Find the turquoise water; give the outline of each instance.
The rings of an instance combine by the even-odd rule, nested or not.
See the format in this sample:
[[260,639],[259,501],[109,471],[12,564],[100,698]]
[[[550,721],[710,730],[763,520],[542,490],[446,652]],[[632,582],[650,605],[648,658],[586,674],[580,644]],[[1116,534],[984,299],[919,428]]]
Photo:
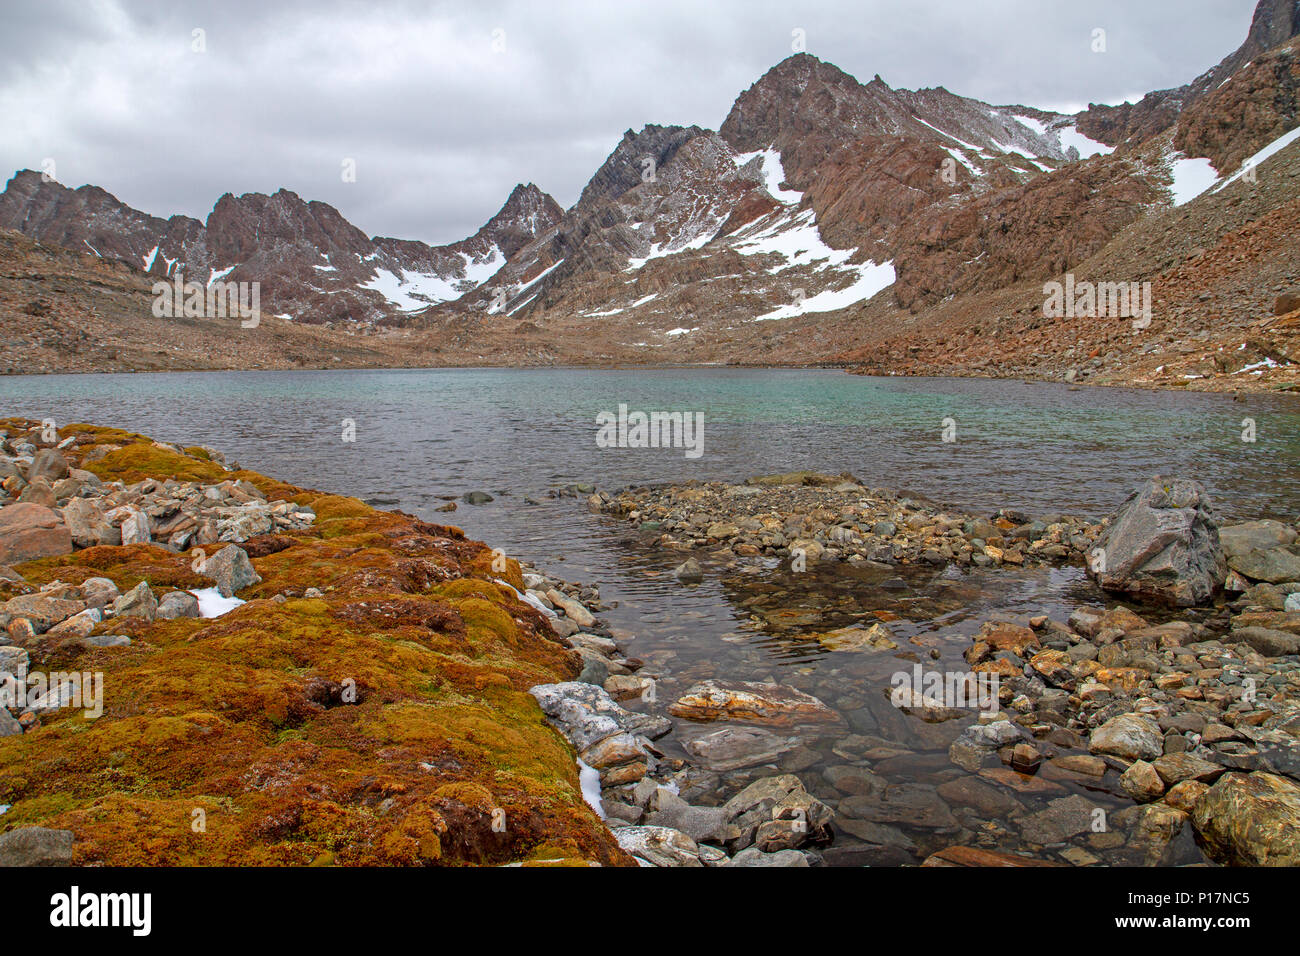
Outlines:
[[[869,484],[902,488],[957,507],[988,510],[1003,506],[1101,515],[1113,509],[1137,481],[1156,473],[1191,475],[1205,481],[1225,513],[1290,515],[1300,497],[1300,398],[1289,396],[1231,396],[1113,389],[1075,389],[1062,385],[969,379],[865,378],[827,370],[436,370],[171,373],[0,378],[0,407],[5,413],[110,424],[170,440],[213,444],[255,468],[302,483],[362,495],[399,496],[407,510],[417,510],[441,494],[485,487],[532,494],[559,482],[580,481],[610,487],[636,482],[743,477],[760,472],[803,469],[852,472]],[[597,413],[616,410],[621,402],[633,409],[702,412],[705,424],[704,454],[692,461],[675,449],[599,449],[595,443]],[[1255,420],[1257,441],[1242,442],[1242,420]],[[344,418],[356,422],[356,443],[342,442]],[[955,429],[955,442],[941,441],[945,418]]]

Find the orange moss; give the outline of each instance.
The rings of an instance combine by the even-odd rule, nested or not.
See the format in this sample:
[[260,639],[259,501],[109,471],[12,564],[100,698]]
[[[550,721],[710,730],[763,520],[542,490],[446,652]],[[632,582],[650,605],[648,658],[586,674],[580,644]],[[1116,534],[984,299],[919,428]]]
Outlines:
[[[104,677],[104,713],[94,720],[73,709],[45,716],[39,729],[0,741],[0,803],[13,804],[0,825],[65,827],[74,831],[77,863],[115,865],[452,865],[517,861],[630,863],[582,798],[572,749],[545,721],[527,689],[533,683],[569,679],[578,671],[574,655],[554,640],[540,614],[491,579],[502,578],[522,588],[517,562],[494,572],[494,552],[454,529],[372,509],[355,498],[319,494],[248,472],[227,472],[195,448],[181,455],[129,433],[74,424],[59,431],[79,438],[69,457],[84,458],[99,441],[124,446],[85,466],[106,479],[248,480],[270,496],[312,505],[319,518],[311,529],[274,542],[281,549],[252,559],[264,582],[241,593],[249,602],[215,620],[115,621],[106,626],[133,638],[128,648],[88,649],[77,643],[41,642],[32,649],[34,667],[100,671]],[[34,583],[108,576],[124,590],[145,579],[157,591],[210,585],[190,569],[188,558],[157,546],[93,548],[24,565],[20,571]],[[323,590],[323,599],[301,599],[308,586]]]

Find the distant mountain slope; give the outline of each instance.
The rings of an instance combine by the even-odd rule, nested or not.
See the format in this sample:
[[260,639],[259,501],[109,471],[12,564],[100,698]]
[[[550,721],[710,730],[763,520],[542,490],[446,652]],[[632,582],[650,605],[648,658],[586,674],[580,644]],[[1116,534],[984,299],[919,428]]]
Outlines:
[[[624,132],[568,211],[532,185],[517,187],[501,211],[471,238],[446,246],[365,236],[331,207],[289,194],[222,196],[205,224],[182,216],[163,221],[130,209],[97,187],[68,190],[22,171],[0,198],[0,226],[90,254],[129,261],[154,273],[262,281],[264,309],[307,321],[344,322],[364,336],[398,324],[413,334],[403,364],[722,363],[853,362],[878,371],[1002,374],[1117,380],[1147,370],[1148,347],[1194,351],[1203,334],[1218,348],[1273,306],[1269,299],[1297,284],[1295,231],[1283,228],[1300,192],[1294,161],[1300,150],[1300,1],[1261,0],[1244,44],[1188,85],[1117,107],[1094,107],[1072,116],[1019,105],[996,106],[940,89],[896,90],[878,76],[865,83],[810,54],[788,56],[739,95],[718,128],[649,125]],[[1153,281],[1158,315],[1138,354],[1116,346],[1131,330],[1053,320],[1042,315],[1043,283],[1090,269],[1096,281]],[[1186,298],[1194,263],[1237,284],[1236,291]],[[1290,363],[1284,342],[1264,373]]]
[[72,190],[29,169],[16,173],[0,196],[0,226],[41,241],[130,263],[157,277],[183,275],[186,280],[207,284],[216,279],[261,283],[263,311],[310,323],[402,321],[403,313],[455,298],[489,278],[513,254],[560,218],[559,205],[534,185],[517,186],[500,211],[471,238],[437,248],[418,241],[367,237],[327,203],[305,201],[290,191],[221,196],[205,223],[183,215],[164,220],[130,208],[102,189],[91,185]]

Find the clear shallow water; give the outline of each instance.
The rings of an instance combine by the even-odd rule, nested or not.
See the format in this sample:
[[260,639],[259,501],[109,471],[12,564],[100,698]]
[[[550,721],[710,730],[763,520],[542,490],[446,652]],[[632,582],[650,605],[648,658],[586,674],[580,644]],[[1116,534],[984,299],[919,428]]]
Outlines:
[[[687,370],[441,370],[178,373],[0,378],[0,414],[118,426],[172,442],[210,444],[248,467],[301,485],[358,496],[446,523],[569,580],[600,585],[609,623],[636,635],[626,646],[659,681],[660,709],[694,681],[709,677],[785,681],[822,698],[846,717],[848,730],[804,741],[822,756],[800,775],[819,796],[834,800],[817,772],[837,762],[858,763],[839,743],[848,732],[886,736],[918,758],[886,773],[890,780],[939,784],[953,771],[943,751],[964,721],[928,726],[880,705],[891,674],[920,660],[930,667],[964,669],[960,654],[990,612],[1065,616],[1074,606],[1102,599],[1078,568],[983,571],[907,570],[902,589],[877,572],[820,571],[794,576],[773,568],[712,567],[702,586],[683,588],[669,574],[682,555],[649,551],[624,523],[588,512],[581,497],[547,498],[547,489],[582,481],[606,490],[661,481],[728,479],[799,469],[852,473],[868,485],[892,487],[963,510],[990,513],[1000,507],[1104,516],[1141,480],[1158,473],[1194,476],[1206,483],[1227,515],[1295,517],[1300,501],[1300,399],[1147,392],[966,379],[872,379],[829,370]],[[678,449],[599,449],[595,443],[597,413],[629,408],[704,413],[704,455],[691,461]],[[869,655],[829,653],[807,633],[874,619],[886,612],[900,651]],[[470,490],[487,490],[496,500],[444,515],[432,509]],[[679,722],[664,751],[682,757],[682,742],[714,727]],[[706,802],[735,790],[736,777],[692,795]],[[1022,799],[1028,809],[1079,787],[1063,783],[1064,791]],[[937,848],[929,831],[902,826],[922,847]],[[1242,418],[1256,420],[1257,442],[1241,442]],[[1090,798],[1113,809],[1127,799],[1089,790]],[[955,420],[956,442],[941,441],[943,419]],[[342,442],[344,418],[356,423],[356,442]],[[1015,848],[1013,836],[993,831],[996,844]]]

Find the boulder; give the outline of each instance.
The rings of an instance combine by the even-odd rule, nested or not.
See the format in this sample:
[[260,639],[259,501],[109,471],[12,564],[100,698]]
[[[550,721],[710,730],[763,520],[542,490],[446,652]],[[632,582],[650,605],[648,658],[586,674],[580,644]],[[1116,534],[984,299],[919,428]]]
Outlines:
[[1140,487],[1124,502],[1091,552],[1088,570],[1102,588],[1161,603],[1184,607],[1203,603],[1221,587],[1228,571],[1219,538],[1217,521],[1207,492],[1198,481],[1178,478],[1168,479],[1157,476]]
[[595,618],[581,603],[566,596],[556,589],[547,590],[546,597],[556,607],[564,611],[565,615],[572,620],[581,628],[587,628],[595,625]]
[[34,826],[15,829],[0,835],[0,867],[39,867],[62,866],[71,864],[74,835],[71,830],[57,830]]
[[916,783],[897,783],[875,790],[868,794],[856,795],[840,800],[837,811],[844,816],[876,823],[891,823],[916,828],[945,829],[958,826],[958,822],[934,786]]
[[1224,773],[1224,767],[1200,758],[1190,753],[1183,752],[1168,754],[1154,760],[1154,768],[1163,782],[1171,787],[1188,780],[1192,780],[1203,783],[1212,783]]
[[1096,804],[1082,795],[1076,794],[1050,801],[1043,810],[1020,817],[1017,822],[1023,837],[1027,842],[1044,845],[1064,842],[1077,835],[1091,830]]
[[798,739],[780,736],[758,728],[735,728],[727,727],[684,742],[685,752],[695,761],[709,770],[720,771],[729,771],[771,762],[798,746]]
[[9,565],[69,553],[74,549],[71,534],[58,513],[49,508],[34,503],[14,503],[0,509],[0,563]]
[[156,618],[161,619],[194,618],[199,617],[199,602],[195,596],[185,591],[173,591],[166,593],[157,606]]
[[1192,820],[1203,847],[1214,860],[1232,865],[1300,866],[1300,786],[1284,777],[1264,772],[1249,773],[1227,773],[1196,802]]
[[654,792],[646,808],[645,825],[666,827],[682,832],[698,843],[706,842],[721,845],[732,837],[734,828],[729,827],[724,807],[700,807],[691,805],[668,789],[660,787]]
[[34,593],[13,598],[0,607],[0,611],[12,618],[24,618],[30,622],[35,633],[41,634],[85,609],[85,604],[79,601],[58,598],[42,593]]
[[113,603],[121,594],[117,586],[110,578],[96,577],[82,581],[81,590],[83,598],[87,606],[102,608]]
[[141,509],[128,505],[123,512],[120,527],[121,541],[123,545],[136,544],[152,544],[152,523],[147,513]]
[[50,629],[49,634],[54,636],[65,637],[83,638],[88,637],[102,620],[102,611],[98,608],[87,608]]
[[1124,792],[1138,802],[1147,802],[1157,799],[1165,792],[1166,784],[1153,764],[1145,760],[1137,760],[1120,776],[1119,783]]
[[62,511],[63,519],[77,548],[86,548],[102,545],[116,545],[122,543],[121,531],[110,522],[95,502],[89,499],[74,497],[66,503]]
[[613,735],[626,732],[655,739],[669,733],[673,724],[666,718],[630,711],[622,707],[600,686],[575,681],[537,685],[528,691],[536,698],[543,713],[570,742],[581,751]]
[[261,578],[254,569],[244,549],[232,544],[225,547],[205,560],[199,573],[213,580],[222,596],[228,598],[243,588],[262,582]]
[[788,849],[775,852],[764,852],[754,847],[750,847],[741,851],[723,865],[729,867],[810,867],[807,858],[803,853],[796,850]]
[[1092,732],[1089,742],[1089,751],[1094,754],[1108,754],[1130,760],[1154,760],[1164,754],[1164,741],[1158,724],[1149,718],[1135,714],[1121,714],[1109,720]]
[[1280,657],[1300,654],[1300,636],[1285,631],[1255,626],[1248,626],[1235,629],[1229,633],[1228,639],[1245,643],[1266,657]]
[[67,477],[69,473],[69,464],[61,452],[54,448],[43,448],[36,452],[32,462],[27,468],[27,480],[31,482],[38,478],[43,478],[51,482]]
[[616,828],[613,832],[619,846],[634,857],[648,865],[658,867],[700,867],[704,865],[700,858],[700,849],[694,840],[681,831],[661,826],[632,826]]
[[1300,554],[1296,554],[1297,531],[1293,528],[1276,520],[1260,520],[1241,523],[1220,529],[1220,538],[1228,566],[1248,579],[1276,584],[1300,579]]
[[1189,819],[1188,813],[1163,803],[1150,803],[1124,808],[1111,815],[1109,823],[1115,827],[1128,831],[1124,846],[1125,852],[1137,855],[1142,866],[1169,865],[1181,865],[1199,861],[1199,855],[1185,825]]
[[27,485],[18,496],[19,503],[32,503],[51,508],[56,508],[57,499],[49,482],[43,478],[37,478]]
[[782,821],[781,825],[768,833],[768,845],[775,849],[789,848],[807,841],[827,841],[830,836],[829,828],[835,814],[831,808],[806,790],[797,776],[787,774],[757,779],[730,799],[722,808],[726,822],[740,831],[734,846],[741,847],[754,842],[761,828],[772,821]]
[[674,569],[673,573],[676,578],[683,583],[700,583],[703,579],[703,571],[698,562],[693,558],[688,558],[687,560]]
[[115,600],[113,605],[114,617],[137,617],[151,620],[155,619],[158,604],[156,598],[147,582],[142,581],[129,591]]

